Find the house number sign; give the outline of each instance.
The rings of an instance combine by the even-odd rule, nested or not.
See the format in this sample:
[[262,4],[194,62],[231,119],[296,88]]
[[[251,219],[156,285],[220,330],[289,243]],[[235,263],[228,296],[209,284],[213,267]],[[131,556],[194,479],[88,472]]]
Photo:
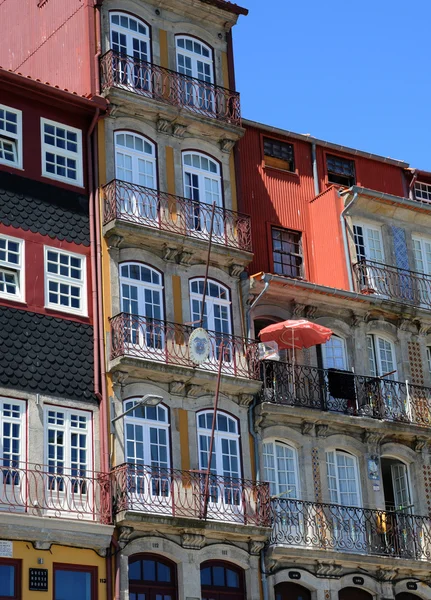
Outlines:
[[363,585],[364,583],[364,578],[360,577],[353,577],[353,583],[356,585]]
[[34,591],[48,591],[48,569],[29,568],[29,590]]
[[417,584],[414,582],[407,582],[407,584],[406,586],[408,590],[417,590]]

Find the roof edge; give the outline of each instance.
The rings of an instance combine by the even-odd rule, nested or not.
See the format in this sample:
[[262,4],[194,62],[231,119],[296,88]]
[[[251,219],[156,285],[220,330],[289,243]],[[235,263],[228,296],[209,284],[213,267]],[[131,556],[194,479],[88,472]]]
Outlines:
[[242,7],[227,0],[201,0],[201,2],[212,5],[223,10],[225,10],[234,14],[247,16],[249,13],[248,9]]
[[336,151],[359,156],[403,168],[409,168],[409,163],[397,159],[393,159],[389,157],[385,157],[345,146],[316,138],[308,134],[300,134],[265,124],[242,118],[242,126],[246,128],[249,127],[253,127],[271,133],[303,141],[332,149]]

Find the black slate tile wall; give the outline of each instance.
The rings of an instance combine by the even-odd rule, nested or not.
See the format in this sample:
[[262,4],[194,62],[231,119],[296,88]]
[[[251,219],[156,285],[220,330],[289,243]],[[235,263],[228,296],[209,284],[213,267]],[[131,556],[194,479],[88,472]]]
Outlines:
[[9,388],[50,395],[61,398],[85,401],[95,401],[94,393],[93,360],[93,326],[78,323],[73,321],[6,307],[0,307],[0,385]]
[[66,241],[89,246],[89,227],[88,200],[86,196],[56,186],[35,181],[7,173],[0,173],[0,222],[5,225],[14,227]]

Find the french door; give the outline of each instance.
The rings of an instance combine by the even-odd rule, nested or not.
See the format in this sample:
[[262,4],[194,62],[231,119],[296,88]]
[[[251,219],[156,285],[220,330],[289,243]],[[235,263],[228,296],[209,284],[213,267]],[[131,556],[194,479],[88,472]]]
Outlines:
[[321,346],[322,352],[323,366],[325,370],[323,377],[326,383],[325,389],[327,390],[326,405],[328,409],[337,412],[351,412],[357,409],[357,402],[354,378],[353,373],[348,372],[348,366],[346,346],[344,339],[336,335],[332,335],[329,341]]
[[[224,286],[212,280],[208,280],[203,315],[203,322],[202,327],[210,331],[214,332],[210,338],[210,361],[215,361],[219,359],[221,343],[223,343],[222,356],[223,362],[232,362],[236,348],[233,345],[231,335],[232,331],[231,316],[231,307],[229,290]],[[204,279],[195,279],[190,281],[190,295],[192,323],[197,327],[201,316],[202,308]]]
[[26,503],[27,486],[25,470],[26,441],[25,422],[25,405],[23,401],[1,398],[0,404],[0,510],[23,510]]
[[270,441],[263,443],[264,479],[269,482],[271,496],[277,499],[273,505],[275,509],[275,521],[274,525],[275,535],[279,535],[280,539],[289,539],[293,545],[306,545],[308,536],[304,536],[305,531],[304,520],[305,505],[299,499],[299,482],[297,452],[293,447],[278,441]]
[[331,502],[334,506],[329,509],[327,518],[331,526],[332,543],[333,547],[350,552],[364,552],[366,539],[366,525],[363,512],[360,508],[361,500],[359,482],[359,475],[356,457],[346,452],[339,450],[334,450],[326,453],[326,460],[328,484]]
[[[171,514],[171,479],[169,471],[170,464],[169,451],[169,425],[167,411],[162,405],[155,407],[139,407],[127,415],[124,420],[125,456],[128,467],[128,492],[130,493],[129,502],[134,509],[166,513]],[[125,403],[125,411],[135,405],[135,400],[130,400]]]
[[[387,295],[387,291],[386,280],[384,274],[384,270],[381,266],[384,261],[384,257],[382,237],[380,228],[367,225],[358,224],[354,224],[353,229],[356,254],[358,263],[366,262],[360,266],[359,274],[361,287],[365,287],[376,293]],[[380,263],[375,265],[372,263]]]
[[213,207],[215,203],[215,208],[213,224],[213,241],[223,243],[225,229],[221,186],[221,176],[219,163],[206,156],[196,153],[183,153],[184,197],[191,201],[186,213],[186,224],[187,230],[197,237],[208,239],[210,234]]
[[186,105],[192,106],[199,111],[208,112],[214,112],[215,108],[215,100],[213,87],[214,79],[212,53],[210,48],[201,42],[193,38],[185,36],[177,36],[176,43],[177,72],[189,78],[181,81],[182,102]]
[[115,159],[117,186],[117,194],[120,199],[119,209],[122,216],[126,216],[142,224],[153,226],[158,223],[159,207],[157,188],[156,159],[156,150],[154,144],[142,136],[128,132],[115,132]]
[[151,90],[151,68],[150,64],[151,58],[149,30],[148,26],[139,20],[129,15],[117,12],[112,12],[110,16],[111,42],[111,49],[117,54],[114,58],[114,75],[116,83],[126,87],[135,88],[146,91]]
[[126,263],[120,265],[120,282],[121,310],[128,315],[125,332],[125,341],[129,344],[131,353],[136,348],[148,351],[150,356],[164,356],[165,336],[162,276],[158,271],[140,263]]
[[[219,411],[217,415],[212,456],[211,460],[207,510],[209,518],[220,520],[242,520],[243,506],[243,496],[239,448],[239,437],[237,421],[228,415]],[[213,413],[212,411],[206,411],[198,415],[198,433],[199,467],[202,472],[202,491],[204,490],[206,477],[204,472],[208,469]],[[206,498],[202,498],[204,503]]]
[[415,286],[419,296],[419,302],[428,306],[430,302],[431,288],[431,240],[423,237],[413,237],[412,241],[413,245],[413,251],[415,262],[415,270],[420,273],[426,275],[423,278],[415,277]]
[[366,384],[369,388],[370,402],[375,412],[386,418],[401,419],[403,420],[409,418],[411,410],[408,393],[403,393],[401,388],[395,382],[397,375],[394,346],[390,341],[377,335],[367,335],[367,349],[370,375],[375,378],[380,378]]

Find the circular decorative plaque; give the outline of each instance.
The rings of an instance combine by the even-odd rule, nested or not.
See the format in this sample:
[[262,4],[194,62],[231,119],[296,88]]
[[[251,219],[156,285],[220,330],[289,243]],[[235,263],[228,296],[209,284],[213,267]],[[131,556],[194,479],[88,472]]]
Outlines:
[[194,363],[199,364],[207,360],[209,356],[210,350],[210,339],[208,334],[206,330],[202,328],[196,328],[191,334],[189,338],[189,354],[190,358]]

